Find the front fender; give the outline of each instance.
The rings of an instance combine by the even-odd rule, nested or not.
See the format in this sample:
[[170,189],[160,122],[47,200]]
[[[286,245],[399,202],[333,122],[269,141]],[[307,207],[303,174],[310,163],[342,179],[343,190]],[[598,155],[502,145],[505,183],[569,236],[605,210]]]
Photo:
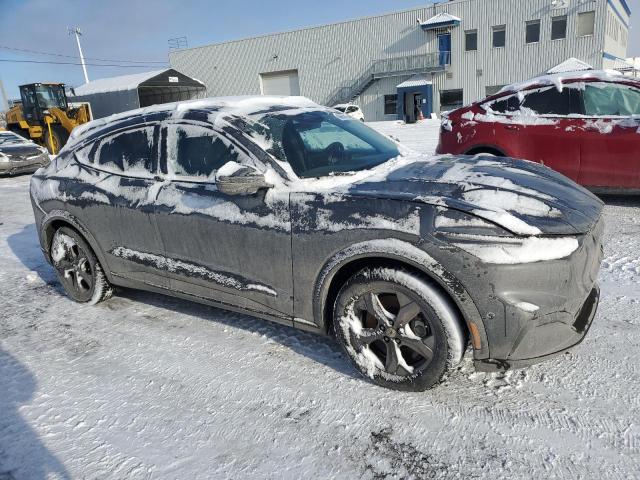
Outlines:
[[391,260],[408,265],[418,270],[433,280],[449,294],[461,312],[471,334],[475,359],[489,358],[489,347],[482,317],[470,296],[460,282],[437,261],[423,250],[408,242],[397,239],[375,239],[351,245],[336,253],[323,267],[314,287],[314,317],[319,324],[320,329],[326,331],[328,327],[325,321],[328,295],[333,281],[337,274],[351,263],[360,260],[370,258],[374,262],[381,259]]

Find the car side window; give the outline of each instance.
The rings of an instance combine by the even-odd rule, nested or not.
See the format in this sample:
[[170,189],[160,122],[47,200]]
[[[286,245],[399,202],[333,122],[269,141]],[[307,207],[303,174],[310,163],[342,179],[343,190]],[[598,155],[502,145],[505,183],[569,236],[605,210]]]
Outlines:
[[167,126],[167,162],[170,173],[176,176],[192,178],[200,180],[207,179],[213,179],[216,171],[229,161],[238,161],[239,153],[237,149],[230,141],[208,128],[189,124],[176,124]]
[[348,107],[345,113],[352,113],[357,111],[357,107],[351,106],[352,107]]
[[545,89],[526,94],[521,106],[541,115],[569,115],[573,113],[579,113],[576,111],[572,111],[572,106],[571,93],[573,89],[564,88],[561,92],[555,87]]
[[581,108],[578,90],[570,88],[564,88],[561,92],[554,86],[550,87],[531,91],[525,93],[523,98],[518,95],[512,95],[489,104],[489,106],[493,112],[506,114],[519,111],[541,115],[569,115],[582,113]]
[[95,156],[96,159],[95,164],[101,167],[120,172],[135,174],[146,174],[155,172],[156,158],[154,144],[154,126],[145,127],[129,130],[102,139]]
[[628,86],[604,83],[587,83],[583,95],[584,100],[585,114],[591,116],[621,116],[640,115],[640,90]]

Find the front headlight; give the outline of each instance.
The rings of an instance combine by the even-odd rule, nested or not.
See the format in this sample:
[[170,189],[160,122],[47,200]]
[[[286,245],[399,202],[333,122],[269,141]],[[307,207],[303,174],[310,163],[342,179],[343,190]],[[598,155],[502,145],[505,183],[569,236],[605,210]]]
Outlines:
[[0,162],[5,163],[9,162],[10,161],[9,157],[4,154],[1,151],[0,153]]
[[579,246],[579,238],[574,236],[516,236],[497,225],[480,218],[455,210],[441,210],[435,218],[434,223],[436,236],[488,264],[519,264],[561,259],[571,255]]
[[455,236],[459,235],[472,236],[485,236],[512,237],[513,235],[507,230],[498,225],[478,217],[457,210],[447,209],[439,209],[434,221],[434,226],[435,232],[447,236]]

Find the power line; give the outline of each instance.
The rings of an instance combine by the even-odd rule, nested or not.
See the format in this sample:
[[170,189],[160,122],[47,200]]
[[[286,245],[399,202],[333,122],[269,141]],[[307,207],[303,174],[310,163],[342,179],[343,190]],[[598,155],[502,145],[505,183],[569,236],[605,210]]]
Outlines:
[[[69,65],[82,65],[81,63],[73,62],[59,62],[49,61],[27,60],[4,59],[0,59],[0,62],[19,63],[27,63],[46,64]],[[133,65],[111,64],[99,64],[85,63],[85,65],[95,66],[100,67],[110,67],[133,68],[150,68],[150,65]],[[164,62],[164,65],[167,65],[167,62]]]
[[[55,53],[38,51],[37,50],[25,49],[0,45],[0,49],[10,50],[19,52],[60,57],[78,59],[80,58],[77,56]],[[166,64],[166,61],[148,61],[124,60],[106,59],[85,57],[86,60],[101,61],[108,62],[131,63],[141,64],[145,63],[154,64]]]

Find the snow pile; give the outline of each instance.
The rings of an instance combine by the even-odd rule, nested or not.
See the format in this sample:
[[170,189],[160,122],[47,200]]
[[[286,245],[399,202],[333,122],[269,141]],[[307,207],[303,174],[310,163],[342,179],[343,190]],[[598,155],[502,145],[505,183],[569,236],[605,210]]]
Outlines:
[[556,74],[581,71],[594,70],[593,66],[590,65],[574,57],[572,57],[548,70],[546,74]]

